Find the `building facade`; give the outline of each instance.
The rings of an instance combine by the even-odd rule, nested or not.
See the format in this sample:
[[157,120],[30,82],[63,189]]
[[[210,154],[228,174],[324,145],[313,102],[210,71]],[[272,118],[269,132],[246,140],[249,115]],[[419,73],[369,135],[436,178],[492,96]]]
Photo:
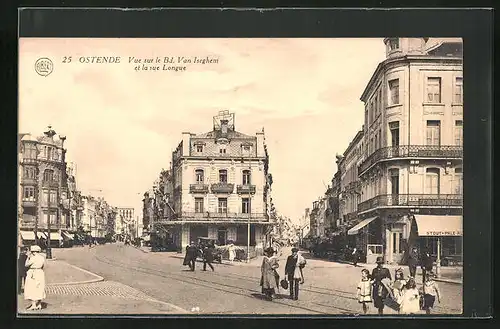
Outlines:
[[35,241],[35,237],[47,239],[49,230],[52,243],[57,245],[72,238],[70,232],[74,232],[76,228],[71,220],[70,203],[66,158],[66,149],[64,148],[65,136],[59,135],[50,126],[41,136],[34,138],[29,134],[20,134],[19,187],[20,191],[19,200],[19,222],[21,238],[27,243]]
[[196,242],[198,237],[209,237],[217,240],[219,245],[226,245],[230,240],[237,245],[246,246],[250,243],[250,255],[260,254],[267,242],[266,237],[270,225],[271,203],[270,195],[272,178],[268,171],[269,160],[263,131],[251,136],[235,131],[234,114],[223,110],[214,119],[213,131],[201,134],[183,133],[182,140],[172,156],[171,180],[172,195],[168,198],[173,217],[168,222],[179,248],[185,248],[190,241]]
[[[398,38],[386,38],[385,42],[387,49],[387,59],[380,63],[361,96],[361,100],[365,103],[365,117],[361,155],[357,174],[361,192],[357,211],[357,225],[350,230],[348,234],[358,236],[357,243],[372,256],[384,256],[387,263],[401,263],[411,244],[419,245],[421,249],[427,249],[439,259],[443,257],[462,257],[462,156],[463,97],[462,42],[458,39]],[[410,241],[411,231],[417,231],[418,239]]]
[[133,207],[116,207],[117,215],[117,219],[120,223],[121,228],[120,233],[126,235],[130,235],[136,238],[138,231],[135,217],[135,211]]

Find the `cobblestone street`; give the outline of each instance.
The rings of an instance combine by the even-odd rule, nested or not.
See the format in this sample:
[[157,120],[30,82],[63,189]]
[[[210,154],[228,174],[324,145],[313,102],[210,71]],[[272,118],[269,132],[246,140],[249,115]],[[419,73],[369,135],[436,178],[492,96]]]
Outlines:
[[[189,312],[194,308],[199,307],[199,313],[210,314],[328,314],[350,315],[360,313],[360,308],[355,295],[361,268],[349,265],[310,259],[305,270],[305,282],[301,287],[299,301],[289,300],[287,291],[280,290],[279,297],[271,302],[262,299],[259,286],[261,257],[249,263],[215,264],[215,272],[203,272],[199,262],[195,272],[188,271],[182,265],[181,255],[173,253],[147,253],[133,247],[115,244],[100,246],[91,249],[79,248],[55,250],[55,257],[102,276],[105,281],[89,284],[62,286],[49,286],[47,290],[47,308],[43,312],[50,313],[59,310],[64,313],[76,313],[84,307],[67,308],[56,305],[59,300],[69,303],[73,301],[84,303],[88,313],[121,313],[125,314],[140,313],[146,308],[141,304],[155,304],[148,313],[180,313],[184,310]],[[434,314],[460,314],[462,307],[462,286],[458,284],[439,283],[443,294],[442,303],[437,305]],[[282,276],[287,250],[283,251],[278,272]],[[99,303],[92,302],[97,298],[112,299],[103,307],[98,307]],[[386,314],[397,314],[393,310],[386,308]],[[374,312],[373,306],[370,313]]]

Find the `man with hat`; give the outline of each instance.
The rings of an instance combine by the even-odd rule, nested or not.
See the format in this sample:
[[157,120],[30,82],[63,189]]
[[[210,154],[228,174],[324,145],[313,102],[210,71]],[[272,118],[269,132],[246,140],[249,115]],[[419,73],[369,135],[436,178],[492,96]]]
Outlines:
[[387,280],[392,280],[389,269],[384,267],[384,262],[383,257],[377,257],[376,261],[377,267],[373,269],[371,277],[373,281],[373,297],[374,305],[378,310],[378,314],[381,315],[383,314],[383,310],[385,306],[384,301],[388,296],[390,292],[386,284],[385,284]]
[[294,300],[298,300],[299,288],[299,282],[304,284],[304,280],[302,270],[305,267],[306,261],[302,256],[298,254],[299,249],[294,247],[291,251],[292,251],[292,255],[288,256],[287,261],[285,267],[285,277],[287,277],[289,282],[290,292],[290,298]]
[[24,281],[25,282],[27,270],[25,264],[28,257],[27,252],[28,251],[27,247],[23,246],[21,249],[20,254],[18,258],[18,294],[20,294],[22,289],[22,285]]
[[416,273],[416,269],[419,262],[419,257],[417,247],[414,246],[409,253],[408,258],[408,265],[410,273],[410,277],[415,278]]

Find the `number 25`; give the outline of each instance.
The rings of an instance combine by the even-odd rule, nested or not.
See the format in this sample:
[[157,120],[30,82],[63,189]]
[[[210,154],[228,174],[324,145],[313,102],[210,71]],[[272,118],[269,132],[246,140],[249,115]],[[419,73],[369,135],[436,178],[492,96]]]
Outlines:
[[63,56],[63,63],[71,63],[71,61],[72,57],[70,55],[69,57],[65,56],[64,58]]

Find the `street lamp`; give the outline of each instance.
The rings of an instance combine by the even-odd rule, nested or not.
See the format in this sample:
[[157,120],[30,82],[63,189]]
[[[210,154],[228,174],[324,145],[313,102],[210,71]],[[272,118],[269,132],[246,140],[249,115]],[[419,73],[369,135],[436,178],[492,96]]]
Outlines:
[[46,253],[46,258],[48,259],[52,259],[51,244],[51,208],[52,190],[49,182],[48,195],[48,227],[47,225],[48,233],[48,239]]

